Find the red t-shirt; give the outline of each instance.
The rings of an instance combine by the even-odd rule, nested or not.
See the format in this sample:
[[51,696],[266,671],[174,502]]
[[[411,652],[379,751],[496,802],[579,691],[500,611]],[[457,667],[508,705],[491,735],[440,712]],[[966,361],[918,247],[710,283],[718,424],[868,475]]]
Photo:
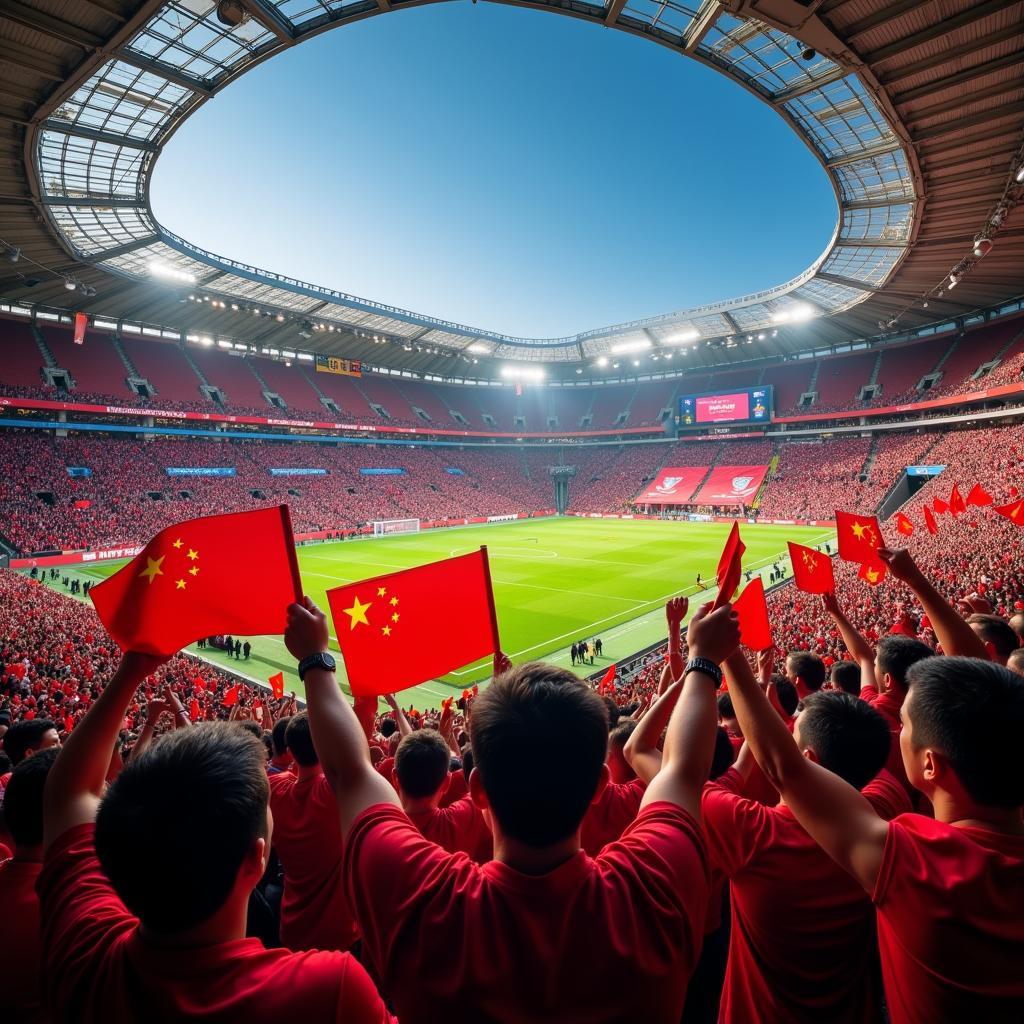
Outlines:
[[463,852],[479,863],[489,861],[493,855],[493,839],[489,828],[482,814],[468,796],[449,806],[407,815],[424,837],[451,853]]
[[[205,1024],[280,1024],[282,1020],[356,1022],[360,1024],[382,1024],[392,1021],[365,970],[348,954],[336,952],[291,952],[282,949],[266,950],[256,938],[245,938],[200,948],[169,948],[149,944],[139,933],[138,920],[128,912],[100,867],[93,845],[93,824],[70,828],[48,849],[37,886],[40,900],[43,955],[47,968],[46,998],[53,1016],[60,1020],[175,1022],[200,1020]],[[174,883],[187,886],[187,878]]]
[[605,845],[618,839],[626,828],[636,818],[646,786],[639,778],[620,784],[609,782],[598,801],[590,806],[583,820],[581,828],[581,847],[592,857],[596,856]]
[[468,794],[468,787],[463,770],[460,768],[450,772],[448,787],[438,806],[447,807],[459,801]]
[[35,887],[42,865],[37,862],[6,859],[0,862],[0,936],[4,953],[0,958],[0,1006],[5,1019],[22,1022],[34,1022],[46,1020],[42,1005],[40,988],[41,956],[39,932],[40,909]]
[[862,887],[830,858],[806,832],[787,806],[770,807],[744,796],[741,775],[733,768],[703,790],[702,813],[712,863],[731,880],[732,929],[719,1020],[723,1022],[763,1020],[798,1021],[873,1022],[879,1018],[880,1000],[874,964],[875,937],[872,907]]
[[315,949],[348,950],[359,938],[358,928],[345,898],[341,875],[342,842],[337,804],[332,790],[322,773],[302,779],[291,773],[281,773],[270,777],[270,807],[273,819],[272,843],[279,855],[284,872],[284,889],[281,903],[280,934],[282,944],[291,950]]
[[890,728],[892,739],[885,769],[904,786],[909,792],[914,793],[907,777],[900,746],[900,736],[902,729],[900,714],[903,698],[891,691],[880,692],[876,690],[862,689],[861,697],[880,713]]
[[377,804],[359,815],[349,835],[344,862],[346,891],[363,928],[363,949],[395,1005],[402,1024],[554,1021],[563,1022],[643,1021],[647,1024],[679,1024],[686,988],[702,944],[708,892],[708,876],[703,839],[697,820],[672,803],[658,802],[644,809],[621,837],[593,860],[582,850],[545,876],[528,876],[496,860],[479,867],[463,854],[448,854],[422,837],[399,808]]
[[958,827],[916,814],[904,814],[890,823],[879,877],[872,897],[877,908],[878,932],[886,996],[892,1024],[943,1021],[977,1021],[986,1024],[1019,1024],[1024,1018],[1024,836],[1011,836],[980,828]]

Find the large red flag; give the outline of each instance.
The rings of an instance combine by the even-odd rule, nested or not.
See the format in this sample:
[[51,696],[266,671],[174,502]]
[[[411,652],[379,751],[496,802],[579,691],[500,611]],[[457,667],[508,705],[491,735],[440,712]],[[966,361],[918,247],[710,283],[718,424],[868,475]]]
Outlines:
[[949,511],[949,506],[940,497],[936,497],[933,502],[933,509],[936,514],[944,514]]
[[858,515],[836,510],[836,516],[839,554],[843,559],[859,563],[863,563],[876,560],[875,552],[882,546],[882,534],[877,518],[871,515]]
[[966,504],[981,507],[990,505],[994,502],[992,497],[979,483],[975,483],[969,492],[966,498]]
[[284,677],[282,671],[268,678],[274,698],[279,701],[283,699],[284,693]]
[[199,638],[216,634],[242,635],[283,634],[288,604],[301,599],[301,588],[287,505],[241,513],[211,516],[180,523],[158,532],[137,557],[104,582],[91,588],[90,595],[102,622],[121,649],[169,656]]
[[966,505],[956,483],[954,483],[949,502],[949,508],[951,513],[955,516],[966,512]]
[[717,572],[717,577],[719,590],[713,606],[716,609],[731,601],[741,579],[741,564],[742,556],[745,551],[745,546],[740,537],[738,521],[734,521],[720,559]]
[[1024,499],[1019,499],[1011,503],[1000,506],[993,506],[993,510],[999,514],[1009,519],[1016,525],[1020,527],[1024,527]]
[[930,508],[926,505],[923,509],[923,513],[926,527],[929,533],[933,535],[937,534],[938,530],[938,526]]
[[914,526],[907,516],[902,513],[898,513],[896,520],[896,527],[899,533],[908,537],[912,536],[914,532]]
[[835,589],[832,561],[830,557],[811,548],[788,541],[788,546],[794,572],[794,582],[798,589],[807,593],[818,594],[832,593]]
[[858,573],[858,577],[872,586],[877,586],[883,581],[888,571],[887,565],[879,559],[862,564]]
[[762,579],[758,576],[747,586],[733,605],[739,619],[740,635],[740,642],[749,649],[755,651],[764,650],[772,646],[773,641]]
[[379,576],[329,591],[327,595],[350,686],[355,696],[379,695],[409,688],[500,651],[500,647],[486,547],[469,554],[434,562],[416,568]]

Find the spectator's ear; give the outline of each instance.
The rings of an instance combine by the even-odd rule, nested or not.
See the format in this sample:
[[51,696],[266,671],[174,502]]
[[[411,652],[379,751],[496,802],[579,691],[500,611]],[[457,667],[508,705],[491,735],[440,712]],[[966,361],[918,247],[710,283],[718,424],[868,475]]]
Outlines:
[[608,786],[610,779],[610,774],[607,763],[601,765],[601,771],[595,791],[594,795],[591,801],[591,805],[596,804],[600,799]]
[[994,644],[986,641],[984,645],[988,654],[989,660],[996,662],[1000,661]]
[[489,811],[489,802],[482,781],[482,777],[478,769],[474,767],[471,772],[469,778],[469,791],[472,801],[477,808],[482,811]]

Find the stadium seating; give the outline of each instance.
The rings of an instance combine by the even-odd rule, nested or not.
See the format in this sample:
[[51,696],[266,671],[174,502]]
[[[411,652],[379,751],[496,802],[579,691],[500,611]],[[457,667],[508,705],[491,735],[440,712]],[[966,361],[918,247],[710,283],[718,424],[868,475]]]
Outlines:
[[326,415],[326,409],[320,401],[319,396],[303,373],[301,368],[296,364],[288,365],[275,360],[250,357],[248,361],[251,369],[266,383],[268,390],[278,395],[285,403],[290,410],[311,415],[319,419]]
[[228,408],[239,412],[244,409],[258,409],[263,416],[268,415],[271,408],[263,395],[263,388],[258,379],[251,372],[247,363],[243,358],[213,349],[195,348],[190,350],[190,354],[209,384],[218,388],[225,397]]
[[127,384],[128,370],[108,336],[92,331],[88,331],[83,345],[74,345],[72,331],[62,328],[45,326],[40,328],[40,332],[57,366],[68,371],[74,380],[76,394],[87,392],[100,396],[105,395],[122,404],[128,398],[137,398],[137,394]]
[[774,405],[777,415],[785,415],[800,411],[798,407],[801,396],[810,391],[811,381],[816,364],[808,359],[780,364],[766,369],[760,383],[774,387]]
[[42,355],[29,324],[11,322],[0,323],[0,382],[15,394],[20,389],[26,389],[31,392],[43,388],[43,379],[41,369],[43,362]]
[[156,402],[161,403],[171,402],[184,404],[199,408],[210,408],[210,403],[200,390],[201,382],[179,346],[172,342],[159,342],[140,339],[123,343],[125,351],[141,377],[147,380],[156,390]]

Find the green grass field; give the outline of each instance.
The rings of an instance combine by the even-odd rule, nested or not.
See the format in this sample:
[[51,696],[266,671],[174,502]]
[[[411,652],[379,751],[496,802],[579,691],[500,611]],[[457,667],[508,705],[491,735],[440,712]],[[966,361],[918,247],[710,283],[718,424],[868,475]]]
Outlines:
[[[588,673],[622,659],[666,636],[662,605],[675,593],[695,594],[697,572],[712,582],[729,524],[552,518],[301,547],[298,556],[305,591],[326,611],[326,591],[336,586],[488,546],[502,645],[514,661],[543,658],[569,667],[572,640],[601,636],[605,654]],[[236,661],[216,652],[188,649],[212,662],[265,683],[269,675],[283,670],[287,689],[304,693],[281,637],[252,637],[253,652],[249,661]],[[812,544],[831,539],[832,533],[813,527],[746,525],[741,530],[747,548],[743,568],[757,570],[785,556],[787,539]],[[402,693],[403,706],[430,707],[489,675],[489,663],[478,663]],[[83,578],[106,578],[124,563],[105,563],[76,571]],[[337,648],[332,627],[332,647]]]

